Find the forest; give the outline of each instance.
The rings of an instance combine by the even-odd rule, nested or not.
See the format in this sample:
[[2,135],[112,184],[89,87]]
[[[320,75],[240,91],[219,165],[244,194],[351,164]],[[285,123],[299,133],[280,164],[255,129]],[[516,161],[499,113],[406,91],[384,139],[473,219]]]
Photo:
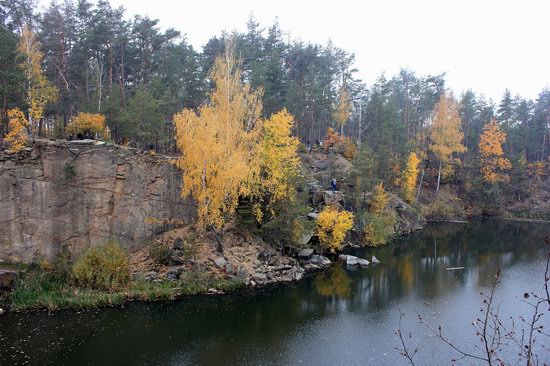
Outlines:
[[[172,155],[178,151],[174,118],[182,109],[198,110],[208,99],[215,85],[211,73],[217,56],[223,55],[230,39],[239,64],[241,82],[260,92],[261,118],[268,118],[285,108],[295,121],[292,130],[301,143],[302,150],[331,139],[347,143],[347,157],[356,162],[357,176],[370,177],[366,183],[369,188],[382,181],[387,189],[399,190],[408,189],[409,202],[422,197],[421,189],[411,191],[419,176],[422,184],[432,185],[436,192],[442,184],[452,188],[452,193],[473,202],[494,203],[496,196],[505,205],[527,197],[532,182],[544,179],[550,154],[550,89],[542,90],[536,100],[529,100],[506,89],[500,101],[492,101],[470,89],[456,95],[446,88],[445,75],[417,75],[414,71],[405,69],[392,76],[380,75],[374,85],[368,85],[355,77],[354,54],[329,42],[324,45],[289,39],[276,21],[271,26],[262,26],[250,15],[245,32],[224,33],[211,37],[201,50],[195,50],[180,31],[172,29],[162,31],[158,20],[143,16],[128,17],[123,8],[113,8],[108,1],[89,2],[85,0],[53,2],[40,14],[34,0],[2,0],[0,4],[1,35],[0,92],[1,136],[8,138],[23,132],[19,125],[29,122],[28,131],[32,137],[61,138],[76,136],[78,123],[106,125],[104,136],[116,143]],[[420,172],[409,173],[409,188],[403,188],[408,163],[413,152]]]

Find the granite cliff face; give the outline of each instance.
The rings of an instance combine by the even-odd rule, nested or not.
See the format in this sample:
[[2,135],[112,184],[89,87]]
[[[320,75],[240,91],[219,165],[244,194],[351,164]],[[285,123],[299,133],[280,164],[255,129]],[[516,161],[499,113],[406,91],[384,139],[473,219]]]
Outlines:
[[107,144],[97,145],[92,141],[59,142],[41,141],[35,143],[33,149],[26,149],[16,155],[0,151],[0,260],[29,262],[43,258],[53,258],[65,247],[77,255],[89,245],[96,245],[112,237],[118,238],[132,249],[139,248],[149,237],[171,228],[170,220],[189,222],[194,217],[194,208],[190,201],[180,197],[182,173],[163,156],[153,156],[137,150]]

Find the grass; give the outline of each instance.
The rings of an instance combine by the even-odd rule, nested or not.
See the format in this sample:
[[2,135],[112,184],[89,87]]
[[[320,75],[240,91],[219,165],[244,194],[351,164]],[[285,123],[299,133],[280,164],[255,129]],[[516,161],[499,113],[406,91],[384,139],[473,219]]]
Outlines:
[[198,271],[187,273],[182,281],[165,281],[153,282],[142,279],[133,280],[125,286],[111,291],[98,290],[87,288],[81,288],[67,283],[51,273],[37,268],[29,271],[20,279],[11,295],[11,310],[16,311],[23,311],[47,309],[51,311],[62,309],[83,309],[119,305],[125,302],[134,300],[147,301],[172,300],[182,296],[204,294],[211,288],[226,292],[245,286],[241,281],[214,278]]

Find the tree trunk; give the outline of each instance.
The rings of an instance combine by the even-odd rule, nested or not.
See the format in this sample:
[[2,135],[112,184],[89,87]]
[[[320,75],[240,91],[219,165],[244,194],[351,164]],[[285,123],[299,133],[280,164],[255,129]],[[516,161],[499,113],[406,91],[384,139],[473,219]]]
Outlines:
[[437,196],[440,186],[441,173],[441,169],[442,165],[441,160],[439,163],[438,176],[436,192],[436,196]]
[[413,202],[415,205],[418,200],[421,191],[422,183],[423,185],[423,180],[425,172],[425,168],[423,168],[420,181],[418,187],[416,197],[414,202]]

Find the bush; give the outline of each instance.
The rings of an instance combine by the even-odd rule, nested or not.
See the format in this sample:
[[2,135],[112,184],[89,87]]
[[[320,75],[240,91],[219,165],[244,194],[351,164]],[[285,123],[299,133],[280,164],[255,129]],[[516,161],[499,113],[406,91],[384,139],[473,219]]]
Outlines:
[[322,246],[332,252],[339,249],[347,233],[353,226],[353,214],[345,210],[340,211],[330,206],[326,206],[317,219],[317,235]]
[[445,190],[441,190],[433,201],[421,206],[422,214],[428,219],[441,219],[445,220],[454,219],[461,219],[465,217],[464,203],[457,196]]
[[149,250],[149,257],[153,259],[157,263],[166,265],[169,264],[170,259],[172,254],[172,250],[171,245],[166,242],[162,240],[154,242],[150,245]]
[[376,214],[367,212],[364,216],[365,225],[363,239],[365,242],[371,246],[378,246],[386,244],[389,239],[395,232],[395,225],[397,221],[394,211],[386,210]]
[[101,246],[89,248],[76,262],[72,269],[74,279],[78,285],[95,289],[112,290],[127,284],[130,279],[129,257],[126,251],[117,240],[110,240]]

